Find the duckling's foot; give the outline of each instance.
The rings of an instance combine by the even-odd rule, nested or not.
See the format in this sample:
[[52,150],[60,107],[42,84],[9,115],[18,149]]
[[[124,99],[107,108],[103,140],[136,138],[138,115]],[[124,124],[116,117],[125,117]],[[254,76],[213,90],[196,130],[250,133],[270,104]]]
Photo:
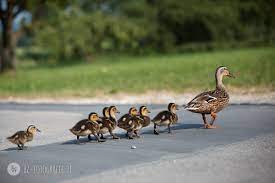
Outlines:
[[17,147],[18,145],[18,150],[23,150],[23,146],[20,146],[18,143]]
[[128,136],[128,139],[135,139],[131,136]]
[[140,138],[140,136],[136,130],[134,133],[134,135],[135,137]]
[[158,133],[155,129],[154,132],[155,135],[159,135],[159,131]]
[[105,140],[98,140],[99,143],[106,142]]
[[117,136],[113,136],[113,139],[121,139]]
[[102,135],[100,138],[101,139],[105,139],[107,138]]
[[88,136],[89,141],[93,140],[92,139],[91,135],[88,135]]

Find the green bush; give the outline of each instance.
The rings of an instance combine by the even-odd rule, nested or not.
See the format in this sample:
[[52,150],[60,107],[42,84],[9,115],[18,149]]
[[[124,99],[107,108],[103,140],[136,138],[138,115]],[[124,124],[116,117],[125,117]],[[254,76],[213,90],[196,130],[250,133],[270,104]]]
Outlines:
[[271,0],[250,0],[246,1],[236,0],[226,1],[202,0],[195,0],[191,1],[187,0],[141,0],[137,1],[121,0],[95,1],[84,0],[71,3],[64,7],[59,7],[55,4],[51,3],[48,4],[48,17],[39,23],[35,30],[34,42],[37,46],[42,48],[51,56],[58,58],[57,60],[64,60],[78,57],[90,60],[95,54],[106,53],[129,53],[138,54],[152,52],[174,52],[187,51],[210,50],[229,47],[263,45],[273,43],[275,39],[274,18],[274,7]]

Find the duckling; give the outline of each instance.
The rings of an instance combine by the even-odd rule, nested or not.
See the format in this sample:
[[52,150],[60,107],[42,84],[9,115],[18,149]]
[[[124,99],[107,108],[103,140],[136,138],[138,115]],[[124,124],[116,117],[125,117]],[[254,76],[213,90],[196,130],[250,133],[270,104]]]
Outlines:
[[104,141],[99,139],[98,135],[97,135],[100,129],[100,126],[97,121],[101,120],[100,119],[97,113],[92,112],[92,113],[89,114],[88,119],[84,119],[80,121],[73,127],[70,130],[73,134],[77,136],[77,143],[80,144],[79,137],[80,136],[87,136],[88,134],[88,139],[91,140],[92,140],[90,134],[93,134],[99,143],[100,142],[104,142]]
[[168,110],[164,111],[163,111],[159,113],[154,117],[152,121],[154,124],[154,134],[159,135],[159,133],[156,129],[156,126],[168,126],[168,133],[171,133],[171,125],[177,123],[178,119],[178,117],[176,113],[177,110],[179,110],[177,105],[174,103],[169,103],[168,108]]
[[[215,128],[217,127],[213,125],[215,120],[217,117],[217,113],[227,106],[229,102],[229,95],[226,90],[224,85],[223,84],[223,77],[225,76],[235,78],[233,74],[231,74],[227,67],[221,66],[216,69],[215,75],[216,83],[216,89],[212,91],[203,92],[198,95],[188,103],[185,107],[186,110],[196,113],[198,113],[202,114],[205,129],[206,128]],[[210,114],[212,118],[212,120],[210,124],[206,121],[206,114]]]
[[17,132],[13,135],[9,137],[7,137],[7,141],[8,140],[12,143],[17,145],[19,150],[23,150],[24,148],[24,144],[27,142],[32,141],[35,133],[37,132],[41,132],[40,130],[33,125],[29,125],[26,131],[19,131]]
[[119,127],[127,131],[126,135],[129,139],[133,139],[134,128],[135,129],[137,129],[140,125],[141,127],[140,123],[141,119],[137,117],[138,113],[137,109],[135,107],[131,107],[129,110],[129,113],[126,114],[121,117],[118,121],[118,127]]
[[139,138],[141,136],[138,133],[140,129],[149,125],[151,121],[149,116],[148,115],[150,112],[147,108],[146,106],[141,106],[139,109],[139,113],[140,114],[136,115],[136,119],[133,122],[133,132],[135,135],[135,136]]
[[149,126],[151,121],[149,115],[149,113],[151,113],[146,106],[141,106],[139,109],[139,113],[138,117],[140,117],[142,119],[141,124],[142,124],[142,128]]
[[[98,117],[101,118],[97,121],[99,124],[101,128],[102,126],[102,122],[104,118],[109,118],[110,117],[109,114],[108,109],[109,111],[109,107],[104,107],[102,111],[103,116],[102,117]],[[102,133],[100,138],[103,139],[104,139],[103,135]],[[100,134],[99,132],[98,136]]]
[[106,138],[102,135],[104,134],[108,132],[109,132],[113,139],[119,139],[113,132],[117,125],[115,113],[120,113],[116,107],[114,106],[110,106],[107,111],[105,108],[103,109],[104,117],[101,118],[102,120],[100,128],[99,134],[101,134],[101,139],[105,139]]

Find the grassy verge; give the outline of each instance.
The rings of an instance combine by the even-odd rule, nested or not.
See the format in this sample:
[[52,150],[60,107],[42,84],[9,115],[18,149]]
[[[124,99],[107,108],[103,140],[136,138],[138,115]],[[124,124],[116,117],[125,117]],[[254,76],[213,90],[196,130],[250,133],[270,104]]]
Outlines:
[[88,64],[81,63],[77,65],[52,67],[36,64],[31,61],[21,61],[16,73],[6,73],[0,76],[0,97],[14,96],[19,97],[39,96],[48,97],[56,97],[73,96],[90,97],[99,94],[111,94],[121,92],[139,93],[154,90],[164,90],[178,92],[210,88],[214,86],[214,71],[217,66],[224,65],[237,75],[235,80],[224,79],[228,87],[245,89],[254,88],[258,89],[267,88],[274,91],[275,87],[275,51],[274,47],[265,47],[263,48],[253,48],[237,50],[218,51],[207,53],[198,53],[166,55],[160,55],[139,57],[119,56],[102,56],[97,58],[95,62]]

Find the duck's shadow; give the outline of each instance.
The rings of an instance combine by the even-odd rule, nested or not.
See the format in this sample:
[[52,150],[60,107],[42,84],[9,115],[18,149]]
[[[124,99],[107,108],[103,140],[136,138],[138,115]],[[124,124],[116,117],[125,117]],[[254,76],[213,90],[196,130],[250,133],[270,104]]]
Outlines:
[[[202,124],[185,124],[181,123],[183,124],[177,124],[173,126],[171,126],[171,130],[174,131],[185,129],[200,129],[204,127],[204,125]],[[165,126],[163,127],[157,127],[159,132],[161,133],[164,132],[168,131],[167,127]],[[149,129],[145,131],[140,134],[152,134],[153,132],[153,131],[151,128],[149,131]]]
[[98,143],[96,139],[94,138],[91,139],[93,140],[89,140],[88,137],[83,137],[78,140],[80,141],[78,141],[75,139],[69,140],[61,143],[61,145],[72,145],[70,144],[83,145],[89,143]]
[[[90,143],[98,143],[95,137],[92,136],[92,140],[89,140],[88,137],[81,137],[79,140],[80,144],[76,139],[69,140],[61,143],[61,145],[71,145],[73,144],[78,145],[82,145]],[[174,126],[171,127],[171,130],[174,131],[185,129],[199,129],[204,127],[204,125],[202,124],[184,124],[179,123]],[[2,150],[3,151],[23,151],[21,150],[20,150],[16,147],[13,147]],[[140,133],[141,135],[146,134],[153,134],[153,129],[149,128],[151,129],[146,129],[146,131]],[[124,135],[127,133],[120,133],[115,135],[121,139],[129,139]],[[161,128],[163,127],[158,128],[158,130],[160,133],[169,131],[168,130],[167,127]],[[104,140],[108,141],[111,140],[115,140],[109,135],[105,135],[106,139]],[[24,151],[28,148],[27,147],[26,145]]]
[[26,151],[28,149],[26,145],[23,150],[18,149],[18,147],[13,147],[1,150],[4,151],[19,151],[17,152],[22,151]]
[[[80,137],[79,142],[75,139],[69,140],[62,143],[60,144],[63,145],[72,145],[70,144],[83,145],[89,143],[98,143],[96,138],[92,136],[92,140],[89,140],[88,137]],[[113,139],[111,135],[104,135],[105,139],[100,139],[105,141],[116,140],[120,140],[118,139]],[[126,137],[125,134],[117,134],[115,135],[121,139],[125,138]],[[102,143],[104,143],[103,141]]]

